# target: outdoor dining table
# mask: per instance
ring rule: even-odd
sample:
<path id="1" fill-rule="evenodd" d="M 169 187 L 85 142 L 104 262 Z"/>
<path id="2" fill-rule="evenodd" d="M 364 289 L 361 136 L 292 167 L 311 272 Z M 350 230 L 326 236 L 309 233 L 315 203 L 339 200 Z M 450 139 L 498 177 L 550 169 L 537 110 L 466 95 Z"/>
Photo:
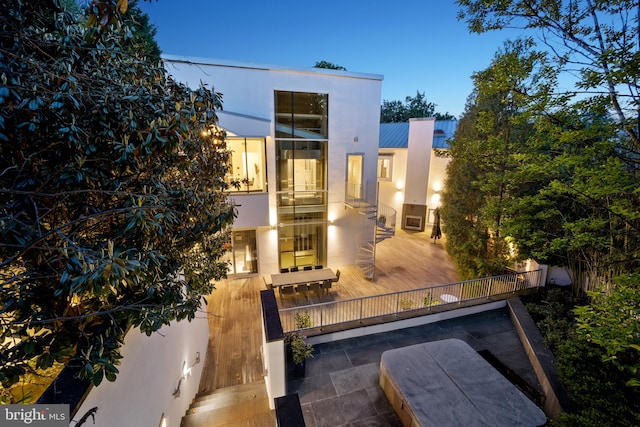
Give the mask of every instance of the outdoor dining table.
<path id="1" fill-rule="evenodd" d="M 274 288 L 280 286 L 302 284 L 314 282 L 320 282 L 328 280 L 332 281 L 336 281 L 337 277 L 333 270 L 329 268 L 322 268 L 324 269 L 310 270 L 303 270 L 295 272 L 272 274 L 271 277 L 271 283 Z"/>

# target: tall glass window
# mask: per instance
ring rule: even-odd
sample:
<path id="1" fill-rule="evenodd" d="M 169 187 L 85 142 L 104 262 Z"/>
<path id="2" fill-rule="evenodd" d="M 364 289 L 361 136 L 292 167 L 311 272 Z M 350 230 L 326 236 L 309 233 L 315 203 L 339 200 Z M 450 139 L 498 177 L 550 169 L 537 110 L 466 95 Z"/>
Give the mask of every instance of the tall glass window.
<path id="1" fill-rule="evenodd" d="M 353 202 L 362 201 L 364 198 L 363 177 L 364 169 L 364 154 L 347 154 L 347 164 L 346 197 L 347 202 Z"/>
<path id="2" fill-rule="evenodd" d="M 229 188 L 231 192 L 262 192 L 267 190 L 266 185 L 265 139 L 261 138 L 249 138 L 227 137 L 226 142 L 228 147 L 231 152 L 230 161 L 230 167 L 227 176 L 227 182 L 238 181 L 242 184 L 238 190 L 234 187 Z"/>
<path id="3" fill-rule="evenodd" d="M 226 253 L 225 258 L 229 263 L 229 274 L 252 274 L 258 272 L 256 230 L 234 230 L 232 233 L 232 241 L 228 252 Z"/>
<path id="4" fill-rule="evenodd" d="M 328 132 L 328 94 L 276 91 L 275 96 L 276 149 L 276 166 L 280 264 L 281 268 L 299 266 L 325 264 L 326 256 L 327 200 L 327 154 Z"/>

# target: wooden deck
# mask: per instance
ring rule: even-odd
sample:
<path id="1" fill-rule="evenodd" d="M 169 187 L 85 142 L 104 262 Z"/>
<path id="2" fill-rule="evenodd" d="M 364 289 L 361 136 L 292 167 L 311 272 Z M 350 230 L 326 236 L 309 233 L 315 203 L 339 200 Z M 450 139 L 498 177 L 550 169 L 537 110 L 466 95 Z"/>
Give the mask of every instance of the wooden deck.
<path id="1" fill-rule="evenodd" d="M 261 323 L 259 291 L 266 288 L 261 275 L 248 278 L 230 279 L 218 283 L 215 290 L 208 298 L 207 312 L 209 319 L 210 339 L 201 378 L 199 394 L 211 392 L 219 388 L 262 381 L 263 373 L 261 358 Z M 315 303 L 349 299 L 456 282 L 458 278 L 452 261 L 445 251 L 443 239 L 434 244 L 426 232 L 409 232 L 398 230 L 397 235 L 377 245 L 375 276 L 373 280 L 364 279 L 361 272 L 356 266 L 328 266 L 334 269 L 340 269 L 341 276 L 328 293 L 297 294 L 281 297 L 276 291 L 279 307 L 286 308 Z"/>

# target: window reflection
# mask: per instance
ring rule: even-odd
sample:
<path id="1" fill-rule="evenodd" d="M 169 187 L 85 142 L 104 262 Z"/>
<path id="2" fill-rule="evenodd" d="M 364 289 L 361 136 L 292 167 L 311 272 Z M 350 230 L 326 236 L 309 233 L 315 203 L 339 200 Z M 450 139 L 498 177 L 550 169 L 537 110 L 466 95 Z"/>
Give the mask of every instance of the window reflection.
<path id="1" fill-rule="evenodd" d="M 328 94 L 323 94 L 279 91 L 275 93 L 276 121 L 276 138 L 285 138 L 324 139 L 328 138 Z"/>

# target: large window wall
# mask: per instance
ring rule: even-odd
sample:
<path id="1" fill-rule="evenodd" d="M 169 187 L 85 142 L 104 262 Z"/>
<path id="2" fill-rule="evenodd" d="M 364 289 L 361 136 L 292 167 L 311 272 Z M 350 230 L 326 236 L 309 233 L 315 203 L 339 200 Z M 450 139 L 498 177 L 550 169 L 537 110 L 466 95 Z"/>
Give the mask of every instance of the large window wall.
<path id="1" fill-rule="evenodd" d="M 299 266 L 325 264 L 326 260 L 327 192 L 328 98 L 327 94 L 275 91 L 276 148 L 276 166 L 280 267 L 285 268 Z"/>

